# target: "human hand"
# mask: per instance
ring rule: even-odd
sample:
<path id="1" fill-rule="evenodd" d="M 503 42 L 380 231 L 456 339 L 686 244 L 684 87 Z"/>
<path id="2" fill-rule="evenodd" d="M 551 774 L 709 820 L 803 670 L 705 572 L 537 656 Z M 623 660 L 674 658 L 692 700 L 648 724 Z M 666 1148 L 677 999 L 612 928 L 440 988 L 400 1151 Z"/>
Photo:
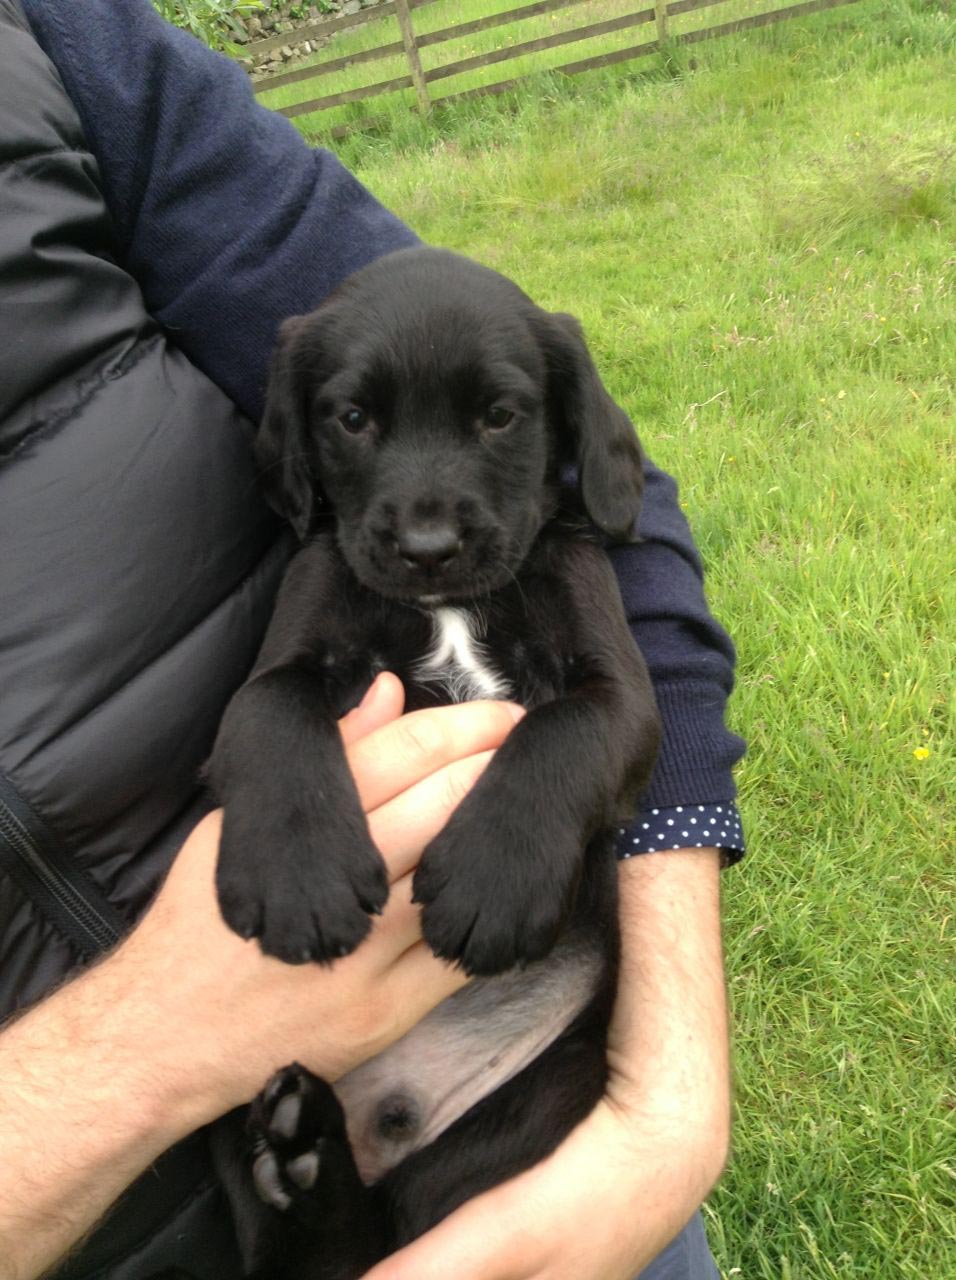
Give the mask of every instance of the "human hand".
<path id="1" fill-rule="evenodd" d="M 694 1214 L 719 1173 L 724 1155 L 718 1134 L 690 1134 L 676 1117 L 663 1122 L 652 1098 L 628 1108 L 606 1096 L 551 1157 L 519 1176 L 470 1201 L 427 1234 L 367 1273 L 366 1280 L 465 1280 L 631 1280 L 659 1254 Z"/>
<path id="2" fill-rule="evenodd" d="M 342 728 L 359 791 L 394 884 L 389 904 L 355 954 L 330 966 L 286 966 L 228 930 L 221 917 L 213 883 L 220 815 L 210 815 L 186 841 L 150 911 L 118 949 L 3 1028 L 0 1038 L 0 1077 L 17 1085 L 0 1093 L 0 1125 L 5 1155 L 0 1172 L 0 1273 L 33 1276 L 45 1273 L 152 1161 L 179 1139 L 255 1094 L 274 1070 L 297 1058 L 332 1079 L 396 1038 L 465 979 L 430 955 L 420 940 L 417 911 L 410 903 L 410 874 L 424 845 L 434 836 L 510 730 L 519 711 L 500 703 L 478 703 L 401 716 L 403 693 L 395 676 L 382 676 Z"/>
<path id="3" fill-rule="evenodd" d="M 478 777 L 521 713 L 519 708 L 499 702 L 470 703 L 401 715 L 403 692 L 395 676 L 382 675 L 364 700 L 341 724 L 347 753 L 373 838 L 385 858 L 392 887 L 387 906 L 355 953 L 328 966 L 290 966 L 262 954 L 257 943 L 240 939 L 221 921 L 213 880 L 222 813 L 211 814 L 197 827 L 178 856 L 155 902 L 134 933 L 107 964 L 123 969 L 134 1004 L 137 991 L 149 1000 L 156 1037 L 175 1043 L 178 1064 L 172 1088 L 192 1113 L 191 1123 L 201 1123 L 251 1098 L 273 1071 L 295 1059 L 330 1081 L 381 1051 L 465 982 L 463 974 L 434 958 L 421 939 L 418 908 L 411 902 L 411 875 L 422 851 Z"/>
<path id="4" fill-rule="evenodd" d="M 528 1171 L 465 1204 L 431 1231 L 373 1269 L 365 1280 L 545 1280 L 632 1280 L 686 1224 L 718 1177 L 726 1155 L 729 1130 L 729 1097 L 726 1019 L 720 948 L 717 852 L 694 849 L 630 859 L 621 869 L 622 962 L 620 987 L 608 1045 L 609 1077 L 603 1100 L 550 1156 Z"/>

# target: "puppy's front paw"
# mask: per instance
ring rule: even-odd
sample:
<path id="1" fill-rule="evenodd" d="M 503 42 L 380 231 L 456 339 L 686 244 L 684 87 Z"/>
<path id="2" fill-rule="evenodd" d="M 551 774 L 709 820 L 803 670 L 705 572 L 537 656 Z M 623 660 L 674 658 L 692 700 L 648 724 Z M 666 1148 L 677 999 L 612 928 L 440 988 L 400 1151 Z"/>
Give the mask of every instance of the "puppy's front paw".
<path id="1" fill-rule="evenodd" d="M 491 975 L 544 958 L 554 945 L 569 914 L 576 875 L 568 871 L 580 864 L 580 851 L 571 846 L 562 852 L 544 833 L 530 831 L 519 822 L 499 823 L 490 833 L 485 822 L 456 821 L 458 814 L 427 848 L 414 878 L 414 900 L 423 905 L 422 928 L 426 942 L 437 956 L 459 963 L 466 974 Z"/>
<path id="2" fill-rule="evenodd" d="M 276 1073 L 252 1105 L 248 1125 L 253 1147 L 252 1174 L 257 1193 L 262 1201 L 283 1212 L 310 1195 L 317 1186 L 325 1157 L 336 1154 L 328 1150 L 331 1144 L 344 1144 L 346 1140 L 343 1115 L 337 1099 L 328 1085 L 296 1063 Z"/>
<path id="3" fill-rule="evenodd" d="M 216 881 L 221 912 L 228 926 L 244 938 L 259 937 L 262 951 L 288 963 L 327 962 L 351 953 L 367 935 L 371 926 L 369 915 L 380 913 L 387 899 L 389 887 L 383 861 L 362 823 L 330 819 L 324 822 L 307 821 L 301 812 L 283 818 L 267 804 L 255 812 L 226 804 Z"/>

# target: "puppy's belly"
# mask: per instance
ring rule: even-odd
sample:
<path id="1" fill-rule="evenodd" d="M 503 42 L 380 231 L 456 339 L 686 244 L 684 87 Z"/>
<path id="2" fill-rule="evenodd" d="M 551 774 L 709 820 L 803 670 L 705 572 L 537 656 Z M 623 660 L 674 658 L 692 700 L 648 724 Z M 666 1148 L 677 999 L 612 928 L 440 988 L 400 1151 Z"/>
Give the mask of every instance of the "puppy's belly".
<path id="1" fill-rule="evenodd" d="M 376 1181 L 408 1155 L 428 1145 L 470 1108 L 521 1071 L 555 1041 L 595 995 L 604 961 L 598 951 L 568 937 L 542 962 L 492 978 L 478 979 L 447 1000 L 389 1049 L 339 1080 L 334 1088 L 344 1108 L 349 1136 L 360 1175 L 368 1185 Z"/>

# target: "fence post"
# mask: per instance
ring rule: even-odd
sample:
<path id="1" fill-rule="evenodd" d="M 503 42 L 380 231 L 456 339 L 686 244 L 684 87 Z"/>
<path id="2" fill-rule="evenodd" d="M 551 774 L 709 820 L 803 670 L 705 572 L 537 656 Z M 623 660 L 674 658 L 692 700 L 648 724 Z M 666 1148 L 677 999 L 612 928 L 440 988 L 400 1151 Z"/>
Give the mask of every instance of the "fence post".
<path id="1" fill-rule="evenodd" d="M 667 19 L 667 0 L 654 0 L 654 6 L 656 22 L 658 44 L 663 45 L 668 40 Z"/>
<path id="2" fill-rule="evenodd" d="M 421 112 L 426 115 L 430 113 L 430 102 L 425 78 L 412 25 L 408 0 L 395 0 L 398 22 L 413 83 Z"/>

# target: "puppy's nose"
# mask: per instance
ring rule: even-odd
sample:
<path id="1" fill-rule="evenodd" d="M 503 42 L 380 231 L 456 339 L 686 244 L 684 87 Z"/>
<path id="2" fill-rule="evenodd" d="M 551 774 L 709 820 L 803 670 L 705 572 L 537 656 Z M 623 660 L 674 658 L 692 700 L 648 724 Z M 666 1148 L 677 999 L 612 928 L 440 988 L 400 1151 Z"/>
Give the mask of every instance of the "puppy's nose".
<path id="1" fill-rule="evenodd" d="M 449 524 L 428 524 L 411 527 L 403 531 L 397 539 L 397 549 L 407 567 L 415 569 L 436 569 L 444 566 L 456 557 L 461 549 L 462 543 L 457 531 Z"/>

